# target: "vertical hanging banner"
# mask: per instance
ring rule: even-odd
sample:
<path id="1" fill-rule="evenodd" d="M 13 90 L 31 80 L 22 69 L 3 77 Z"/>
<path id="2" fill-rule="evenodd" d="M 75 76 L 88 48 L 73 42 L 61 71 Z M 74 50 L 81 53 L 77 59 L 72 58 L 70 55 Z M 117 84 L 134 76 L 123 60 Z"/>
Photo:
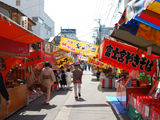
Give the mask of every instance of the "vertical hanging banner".
<path id="1" fill-rule="evenodd" d="M 73 52 L 79 54 L 80 54 L 88 56 L 96 57 L 98 55 L 98 51 L 99 47 L 98 45 L 90 44 L 92 43 L 87 43 L 79 41 L 64 37 L 61 37 L 60 45 L 59 48 L 64 50 Z"/>
<path id="2" fill-rule="evenodd" d="M 152 54 L 153 55 L 147 55 L 147 52 L 141 50 L 132 46 L 122 43 L 117 42 L 112 40 L 106 39 L 104 39 L 104 40 L 100 47 L 99 58 L 102 61 L 113 66 L 121 68 L 128 71 L 137 70 L 139 70 L 141 72 L 145 72 L 147 74 L 153 75 L 156 71 L 156 60 L 157 56 Z"/>
<path id="3" fill-rule="evenodd" d="M 25 16 L 21 16 L 20 22 L 21 26 L 22 26 L 26 29 L 28 29 L 28 18 Z"/>

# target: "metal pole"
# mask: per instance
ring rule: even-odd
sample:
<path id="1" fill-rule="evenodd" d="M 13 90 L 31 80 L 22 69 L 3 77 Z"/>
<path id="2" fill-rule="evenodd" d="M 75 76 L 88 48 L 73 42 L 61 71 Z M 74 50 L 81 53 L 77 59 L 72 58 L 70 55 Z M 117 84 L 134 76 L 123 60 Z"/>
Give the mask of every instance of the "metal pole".
<path id="1" fill-rule="evenodd" d="M 159 65 L 159 58 L 157 58 L 157 78 L 155 79 L 159 80 L 159 74 L 160 70 Z"/>

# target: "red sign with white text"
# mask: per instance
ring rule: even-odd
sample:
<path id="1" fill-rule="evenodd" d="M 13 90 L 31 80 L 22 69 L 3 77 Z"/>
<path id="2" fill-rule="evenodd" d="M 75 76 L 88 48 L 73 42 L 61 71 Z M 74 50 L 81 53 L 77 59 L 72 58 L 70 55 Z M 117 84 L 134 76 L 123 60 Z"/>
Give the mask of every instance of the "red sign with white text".
<path id="1" fill-rule="evenodd" d="M 32 52 L 31 51 L 30 56 L 27 57 L 26 61 L 23 60 L 23 64 L 24 62 L 27 66 L 35 64 L 42 62 L 47 62 L 47 61 L 51 63 L 54 63 L 55 61 L 55 60 L 52 54 L 45 53 L 38 51 L 34 51 L 36 52 Z"/>
<path id="2" fill-rule="evenodd" d="M 139 70 L 141 72 L 145 72 L 147 74 L 153 75 L 156 70 L 156 60 L 157 56 L 155 55 L 147 55 L 147 52 L 141 50 L 135 47 L 122 43 L 107 39 L 104 39 L 104 40 L 100 47 L 99 55 L 99 59 L 104 62 L 113 66 L 121 68 L 128 71 L 137 70 Z M 144 54 L 144 55 L 142 58 L 142 54 Z"/>

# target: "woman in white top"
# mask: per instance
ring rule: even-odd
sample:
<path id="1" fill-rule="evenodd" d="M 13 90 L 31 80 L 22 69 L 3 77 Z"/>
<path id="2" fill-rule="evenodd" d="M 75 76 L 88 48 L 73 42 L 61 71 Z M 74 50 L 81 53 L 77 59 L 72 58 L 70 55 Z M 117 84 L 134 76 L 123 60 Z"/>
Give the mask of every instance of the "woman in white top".
<path id="1" fill-rule="evenodd" d="M 71 74 L 70 69 L 67 69 L 66 75 L 67 85 L 68 89 L 69 89 L 71 84 L 72 72 Z"/>

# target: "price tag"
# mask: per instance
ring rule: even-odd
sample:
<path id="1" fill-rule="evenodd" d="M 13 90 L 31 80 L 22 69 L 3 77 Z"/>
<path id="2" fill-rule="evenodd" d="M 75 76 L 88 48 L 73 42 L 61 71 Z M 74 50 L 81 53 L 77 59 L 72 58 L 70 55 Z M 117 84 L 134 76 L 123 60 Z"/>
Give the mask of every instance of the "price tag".
<path id="1" fill-rule="evenodd" d="M 149 107 L 147 106 L 145 106 L 145 117 L 149 117 Z"/>

